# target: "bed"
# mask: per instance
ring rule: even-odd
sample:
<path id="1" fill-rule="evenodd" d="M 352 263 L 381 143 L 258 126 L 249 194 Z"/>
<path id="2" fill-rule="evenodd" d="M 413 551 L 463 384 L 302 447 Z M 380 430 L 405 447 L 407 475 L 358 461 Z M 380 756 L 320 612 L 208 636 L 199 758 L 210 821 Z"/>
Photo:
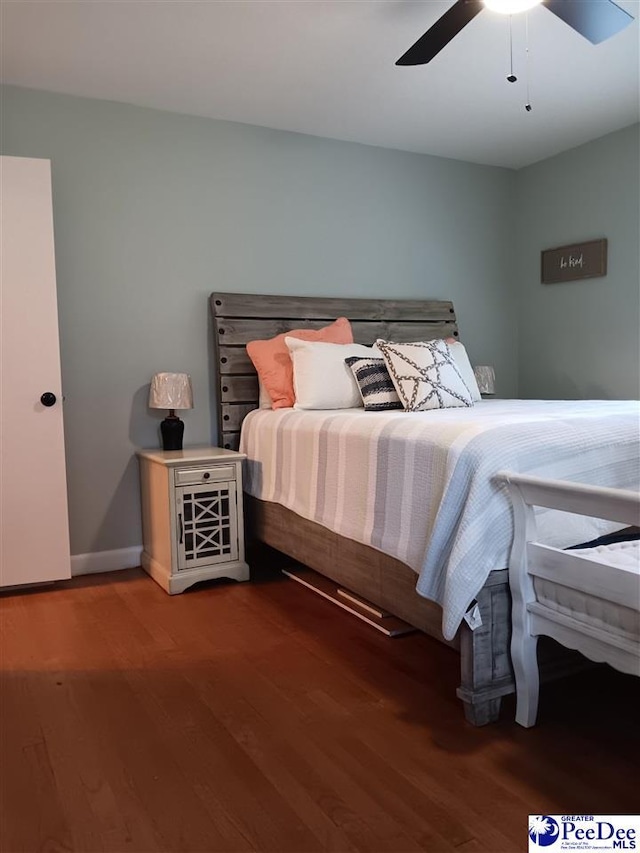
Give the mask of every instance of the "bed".
<path id="1" fill-rule="evenodd" d="M 561 550 L 540 542 L 533 507 L 546 507 L 608 519 L 630 525 L 637 530 L 640 525 L 640 493 L 602 488 L 504 472 L 503 477 L 509 488 L 515 512 L 515 532 L 509 567 L 512 596 L 512 656 L 517 688 L 516 721 L 525 728 L 535 724 L 538 710 L 539 678 L 536 649 L 539 636 L 550 636 L 563 645 L 579 651 L 591 660 L 606 663 L 625 673 L 640 675 L 640 541 L 635 533 L 634 538 L 620 538 L 584 548 Z"/>
<path id="2" fill-rule="evenodd" d="M 480 551 L 477 558 L 482 564 L 483 583 L 468 596 L 479 619 L 472 620 L 473 628 L 464 620 L 452 630 L 458 616 L 453 616 L 443 634 L 443 606 L 416 592 L 416 570 L 403 559 L 336 530 L 281 503 L 249 496 L 247 506 L 252 536 L 349 589 L 427 633 L 460 649 L 461 683 L 458 692 L 468 720 L 477 726 L 497 719 L 502 696 L 515 691 L 510 656 L 510 598 L 508 586 L 507 553 L 509 542 L 500 541 L 504 558 L 490 565 Z M 258 407 L 258 382 L 244 346 L 251 340 L 268 338 L 293 328 L 320 328 L 341 315 L 350 318 L 356 342 L 370 344 L 379 337 L 400 342 L 459 336 L 453 305 L 448 301 L 323 299 L 214 293 L 211 298 L 214 352 L 218 382 L 217 393 L 219 440 L 224 447 L 238 448 L 243 422 L 259 421 L 264 413 L 258 412 L 246 417 Z M 564 671 L 568 661 L 543 651 L 543 665 L 548 675 Z M 611 476 L 631 476 L 628 461 L 619 464 Z M 582 413 L 585 419 L 596 417 L 596 411 Z M 605 429 L 599 442 L 608 446 Z M 515 413 L 513 429 L 522 418 Z M 455 502 L 447 510 L 455 517 Z M 619 419 L 612 413 L 610 423 Z"/>

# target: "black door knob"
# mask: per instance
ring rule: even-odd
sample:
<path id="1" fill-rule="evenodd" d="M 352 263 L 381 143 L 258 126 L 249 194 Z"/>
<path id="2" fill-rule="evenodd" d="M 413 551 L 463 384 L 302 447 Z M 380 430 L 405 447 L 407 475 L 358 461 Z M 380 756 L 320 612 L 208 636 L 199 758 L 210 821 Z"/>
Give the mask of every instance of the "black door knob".
<path id="1" fill-rule="evenodd" d="M 51 392 L 46 392 L 41 395 L 40 400 L 43 406 L 50 407 L 54 405 L 57 401 L 56 395 Z"/>

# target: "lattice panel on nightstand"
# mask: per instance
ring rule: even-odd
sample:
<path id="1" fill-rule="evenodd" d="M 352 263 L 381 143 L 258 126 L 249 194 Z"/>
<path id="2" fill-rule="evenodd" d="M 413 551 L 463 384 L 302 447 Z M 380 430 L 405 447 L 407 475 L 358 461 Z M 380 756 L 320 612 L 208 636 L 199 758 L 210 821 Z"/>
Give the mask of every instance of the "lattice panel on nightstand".
<path id="1" fill-rule="evenodd" d="M 236 486 L 234 482 L 224 482 L 209 485 L 189 486 L 177 489 L 178 517 L 178 570 L 190 569 L 200 564 L 208 564 L 219 561 L 230 561 L 238 558 L 238 548 L 236 518 Z"/>

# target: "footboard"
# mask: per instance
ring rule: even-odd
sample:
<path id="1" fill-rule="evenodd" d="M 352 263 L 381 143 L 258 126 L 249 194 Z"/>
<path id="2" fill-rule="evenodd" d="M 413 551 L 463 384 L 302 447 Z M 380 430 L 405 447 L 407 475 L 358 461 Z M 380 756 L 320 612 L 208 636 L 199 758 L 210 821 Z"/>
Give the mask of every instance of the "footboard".
<path id="1" fill-rule="evenodd" d="M 481 622 L 474 630 L 464 620 L 459 630 L 461 659 L 461 684 L 457 691 L 458 697 L 462 700 L 466 719 L 476 727 L 495 721 L 499 715 L 502 696 L 515 692 L 515 686 L 509 651 L 510 646 L 511 602 L 508 581 L 508 570 L 502 569 L 491 573 L 476 599 Z"/>
<path id="2" fill-rule="evenodd" d="M 511 654 L 512 624 L 511 616 L 512 600 L 507 569 L 492 571 L 476 599 L 483 624 L 473 631 L 464 620 L 459 631 L 461 659 L 461 684 L 457 691 L 458 698 L 462 699 L 466 720 L 477 727 L 496 721 L 499 717 L 502 697 L 517 692 Z M 548 637 L 540 639 L 538 654 L 541 681 L 549 682 L 589 668 L 591 663 L 571 649 L 562 647 Z"/>

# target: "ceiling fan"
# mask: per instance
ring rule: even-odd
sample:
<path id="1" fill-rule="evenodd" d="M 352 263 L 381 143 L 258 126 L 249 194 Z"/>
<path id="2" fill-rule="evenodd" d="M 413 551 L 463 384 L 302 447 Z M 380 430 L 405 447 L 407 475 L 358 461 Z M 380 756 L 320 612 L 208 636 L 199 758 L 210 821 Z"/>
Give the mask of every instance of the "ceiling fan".
<path id="1" fill-rule="evenodd" d="M 541 4 L 580 34 L 594 44 L 604 41 L 625 28 L 635 18 L 611 0 L 458 0 L 436 22 L 395 64 L 401 66 L 419 65 L 428 63 L 478 14 L 485 8 L 508 15 L 527 10 Z"/>

